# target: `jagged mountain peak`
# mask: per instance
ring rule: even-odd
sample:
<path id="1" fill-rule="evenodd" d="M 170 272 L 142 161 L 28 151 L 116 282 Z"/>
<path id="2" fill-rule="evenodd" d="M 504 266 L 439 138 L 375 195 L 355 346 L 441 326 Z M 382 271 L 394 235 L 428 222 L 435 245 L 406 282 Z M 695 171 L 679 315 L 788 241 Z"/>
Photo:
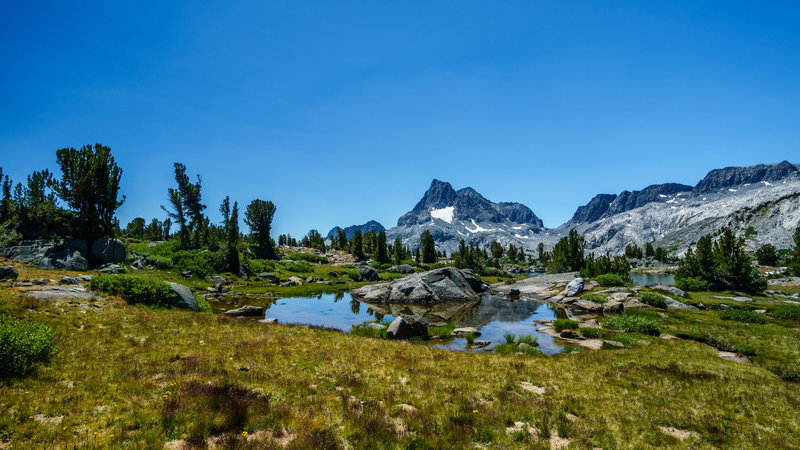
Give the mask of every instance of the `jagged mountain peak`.
<path id="1" fill-rule="evenodd" d="M 348 239 L 352 239 L 355 231 L 361 231 L 362 233 L 366 233 L 373 230 L 378 232 L 385 229 L 382 224 L 374 220 L 371 220 L 361 225 L 353 225 L 343 228 L 342 228 L 345 232 Z M 336 226 L 331 229 L 327 235 L 327 237 L 331 238 L 335 238 L 337 235 L 337 230 L 341 228 L 338 226 Z"/>

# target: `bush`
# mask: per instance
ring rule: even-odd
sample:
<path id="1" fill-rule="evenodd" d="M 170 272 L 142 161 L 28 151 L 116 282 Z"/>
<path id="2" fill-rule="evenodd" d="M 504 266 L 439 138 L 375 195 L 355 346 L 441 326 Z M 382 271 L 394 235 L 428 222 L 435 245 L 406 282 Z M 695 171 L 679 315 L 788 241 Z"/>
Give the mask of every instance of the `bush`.
<path id="1" fill-rule="evenodd" d="M 146 258 L 146 263 L 154 266 L 160 269 L 168 270 L 172 268 L 174 263 L 171 257 L 165 256 L 155 255 L 151 255 Z"/>
<path id="2" fill-rule="evenodd" d="M 224 254 L 220 252 L 183 250 L 175 253 L 172 257 L 174 269 L 181 272 L 186 271 L 190 271 L 197 276 L 202 278 L 226 271 L 228 268 Z"/>
<path id="3" fill-rule="evenodd" d="M 54 333 L 51 327 L 38 323 L 20 320 L 4 314 L 0 314 L 0 379 L 23 376 L 32 370 L 34 364 L 38 362 L 46 362 L 57 349 L 53 341 Z"/>
<path id="4" fill-rule="evenodd" d="M 198 304 L 198 307 L 199 311 L 204 312 L 212 312 L 211 306 L 210 305 L 207 299 L 197 294 L 193 294 Z"/>
<path id="5" fill-rule="evenodd" d="M 309 273 L 313 272 L 313 267 L 306 263 L 302 262 L 296 262 L 294 263 L 289 263 L 285 264 L 283 268 L 288 271 L 298 273 Z"/>
<path id="6" fill-rule="evenodd" d="M 507 344 L 512 344 L 514 343 L 516 339 L 516 335 L 512 333 L 505 333 L 504 336 L 504 338 Z"/>
<path id="7" fill-rule="evenodd" d="M 129 274 L 116 274 L 114 275 L 102 275 L 94 276 L 90 283 L 91 290 L 105 292 L 121 296 L 130 303 L 141 303 L 150 306 L 169 306 L 176 295 L 171 289 L 170 285 L 165 282 L 137 275 Z"/>
<path id="8" fill-rule="evenodd" d="M 266 272 L 271 272 L 275 270 L 275 261 L 270 260 L 266 259 L 251 259 L 247 262 L 252 272 L 256 274 Z"/>
<path id="9" fill-rule="evenodd" d="M 527 336 L 520 336 L 517 343 L 522 344 L 522 343 L 536 347 L 539 345 L 538 340 L 539 339 L 529 335 L 525 335 Z"/>
<path id="10" fill-rule="evenodd" d="M 294 253 L 287 255 L 290 259 L 298 261 L 305 261 L 313 263 L 320 263 L 325 264 L 329 263 L 328 258 L 319 255 L 306 253 L 302 253 L 298 252 L 299 253 Z"/>
<path id="11" fill-rule="evenodd" d="M 687 277 L 676 279 L 675 283 L 675 287 L 682 290 L 687 291 L 693 292 L 706 291 L 710 290 L 711 286 L 708 282 L 699 277 Z"/>
<path id="12" fill-rule="evenodd" d="M 601 338 L 603 334 L 602 330 L 597 328 L 579 327 L 576 332 L 580 333 L 583 337 L 590 339 L 594 339 Z"/>
<path id="13" fill-rule="evenodd" d="M 622 330 L 628 332 L 633 332 L 651 335 L 659 335 L 660 331 L 656 321 L 643 316 L 635 315 L 613 315 L 605 318 L 602 323 L 603 328 L 614 330 Z"/>
<path id="14" fill-rule="evenodd" d="M 666 300 L 662 295 L 652 292 L 642 292 L 640 295 L 640 301 L 650 306 L 658 308 L 665 309 L 667 305 Z"/>
<path id="15" fill-rule="evenodd" d="M 479 270 L 480 276 L 491 277 L 496 277 L 501 278 L 506 276 L 507 274 L 503 271 L 499 269 L 491 267 L 484 267 Z"/>
<path id="16" fill-rule="evenodd" d="M 579 322 L 575 320 L 565 320 L 561 319 L 553 322 L 553 327 L 556 332 L 560 332 L 565 329 L 575 329 L 579 326 Z"/>
<path id="17" fill-rule="evenodd" d="M 795 320 L 800 320 L 800 305 L 784 304 L 779 306 L 772 310 L 770 314 L 774 317 L 782 319 Z"/>
<path id="18" fill-rule="evenodd" d="M 589 294 L 582 297 L 583 300 L 591 301 L 597 303 L 603 303 L 607 302 L 607 298 L 597 294 Z"/>
<path id="19" fill-rule="evenodd" d="M 729 320 L 742 322 L 763 324 L 767 321 L 765 315 L 747 309 L 737 308 L 732 308 L 724 310 L 720 310 L 718 314 L 721 320 Z"/>
<path id="20" fill-rule="evenodd" d="M 595 277 L 594 280 L 602 286 L 604 287 L 621 286 L 625 286 L 625 281 L 622 276 L 617 274 L 607 273 Z"/>

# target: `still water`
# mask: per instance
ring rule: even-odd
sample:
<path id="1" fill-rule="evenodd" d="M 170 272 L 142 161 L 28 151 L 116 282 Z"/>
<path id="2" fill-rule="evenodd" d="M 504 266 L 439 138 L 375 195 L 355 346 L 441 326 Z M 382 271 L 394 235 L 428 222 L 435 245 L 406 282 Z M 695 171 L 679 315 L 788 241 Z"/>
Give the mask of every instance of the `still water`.
<path id="1" fill-rule="evenodd" d="M 556 318 L 556 311 L 549 305 L 531 300 L 509 299 L 503 296 L 484 295 L 480 301 L 460 302 L 448 302 L 436 304 L 369 304 L 360 302 L 347 293 L 325 294 L 313 297 L 298 297 L 269 300 L 265 305 L 265 317 L 278 319 L 279 323 L 294 323 L 321 326 L 349 332 L 353 325 L 367 320 L 390 321 L 402 313 L 430 323 L 444 322 L 478 329 L 481 333 L 480 339 L 492 341 L 490 347 L 505 342 L 503 334 L 510 333 L 520 336 L 530 335 L 537 338 L 542 353 L 559 353 L 562 348 L 552 337 L 536 331 L 538 325 L 532 324 L 535 319 L 552 320 Z M 429 345 L 452 350 L 467 350 L 467 342 L 464 338 L 427 341 Z M 243 300 L 242 304 L 262 304 L 262 300 L 254 303 Z"/>
<path id="2" fill-rule="evenodd" d="M 675 281 L 673 274 L 666 273 L 662 274 L 654 274 L 632 273 L 630 276 L 633 283 L 638 285 L 647 286 L 659 283 L 663 285 L 673 285 Z"/>

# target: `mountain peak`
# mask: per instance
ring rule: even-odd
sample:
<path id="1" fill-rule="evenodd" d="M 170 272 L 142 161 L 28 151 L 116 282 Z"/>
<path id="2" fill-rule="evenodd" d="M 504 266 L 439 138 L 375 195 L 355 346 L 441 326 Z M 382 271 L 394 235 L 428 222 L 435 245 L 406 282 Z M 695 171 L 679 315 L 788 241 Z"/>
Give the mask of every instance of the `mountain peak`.
<path id="1" fill-rule="evenodd" d="M 782 180 L 787 177 L 800 173 L 798 167 L 786 161 L 772 164 L 761 164 L 743 167 L 728 167 L 721 169 L 711 170 L 695 187 L 695 192 L 713 192 L 741 185 L 762 182 L 773 182 Z"/>

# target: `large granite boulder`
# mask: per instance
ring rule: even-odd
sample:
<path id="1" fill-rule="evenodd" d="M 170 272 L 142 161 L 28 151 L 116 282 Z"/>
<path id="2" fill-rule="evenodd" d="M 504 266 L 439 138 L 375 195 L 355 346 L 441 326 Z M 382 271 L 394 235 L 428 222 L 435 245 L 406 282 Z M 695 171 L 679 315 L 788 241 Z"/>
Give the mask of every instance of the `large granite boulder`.
<path id="1" fill-rule="evenodd" d="M 42 268 L 51 269 L 57 269 L 75 271 L 83 271 L 88 270 L 89 264 L 87 260 L 78 250 L 70 249 L 66 249 L 55 252 L 49 253 L 42 260 L 38 266 Z"/>
<path id="2" fill-rule="evenodd" d="M 427 338 L 428 336 L 427 324 L 424 323 L 408 316 L 399 316 L 390 324 L 386 331 L 388 339 L 408 339 L 418 337 Z"/>
<path id="3" fill-rule="evenodd" d="M 188 309 L 194 311 L 198 311 L 199 309 L 197 301 L 190 289 L 188 287 L 172 282 L 168 282 L 171 288 L 171 290 L 175 295 L 171 301 L 171 305 L 180 309 Z"/>
<path id="4" fill-rule="evenodd" d="M 239 317 L 258 316 L 262 316 L 264 313 L 264 307 L 256 306 L 246 305 L 239 308 L 229 310 L 222 313 L 229 316 Z"/>
<path id="5" fill-rule="evenodd" d="M 0 280 L 16 280 L 18 276 L 18 273 L 14 270 L 13 266 L 8 266 L 4 267 L 0 267 Z"/>
<path id="6" fill-rule="evenodd" d="M 124 261 L 126 257 L 126 249 L 121 240 L 109 238 L 100 238 L 93 241 L 90 248 L 89 259 L 94 265 L 102 265 L 110 263 L 116 263 Z"/>
<path id="7" fill-rule="evenodd" d="M 364 267 L 360 269 L 359 273 L 361 281 L 366 281 L 370 282 L 379 281 L 379 276 L 377 271 L 371 267 Z"/>
<path id="8" fill-rule="evenodd" d="M 426 272 L 413 274 L 388 283 L 382 283 L 363 287 L 352 291 L 352 295 L 359 300 L 378 303 L 384 302 L 395 303 L 431 302 L 454 301 L 474 301 L 480 298 L 479 294 L 482 290 L 482 283 L 471 270 L 446 267 Z"/>
<path id="9" fill-rule="evenodd" d="M 584 285 L 584 278 L 576 278 L 568 283 L 562 294 L 565 297 L 573 297 L 577 295 L 583 291 Z"/>

